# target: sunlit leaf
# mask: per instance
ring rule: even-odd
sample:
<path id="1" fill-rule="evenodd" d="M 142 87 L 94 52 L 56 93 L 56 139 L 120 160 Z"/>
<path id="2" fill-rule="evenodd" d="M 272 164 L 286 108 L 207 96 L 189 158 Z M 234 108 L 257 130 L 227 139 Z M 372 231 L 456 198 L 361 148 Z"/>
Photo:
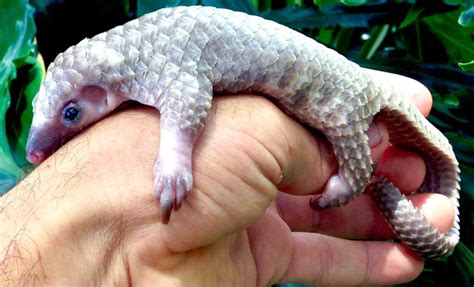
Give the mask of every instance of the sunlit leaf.
<path id="1" fill-rule="evenodd" d="M 472 72 L 474 72 L 474 60 L 466 63 L 460 63 L 458 64 L 461 69 L 465 71 Z"/>
<path id="2" fill-rule="evenodd" d="M 458 20 L 458 23 L 463 26 L 466 27 L 470 27 L 474 26 L 474 5 L 468 9 L 462 12 Z"/>

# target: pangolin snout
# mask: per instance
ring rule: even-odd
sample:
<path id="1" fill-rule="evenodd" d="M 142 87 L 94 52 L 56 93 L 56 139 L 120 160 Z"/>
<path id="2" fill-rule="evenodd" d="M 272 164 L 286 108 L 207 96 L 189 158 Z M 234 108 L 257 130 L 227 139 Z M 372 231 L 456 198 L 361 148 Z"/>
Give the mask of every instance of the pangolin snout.
<path id="1" fill-rule="evenodd" d="M 26 157 L 29 162 L 33 164 L 38 164 L 45 160 L 46 156 L 44 152 L 39 150 L 32 150 L 26 152 Z"/>
<path id="2" fill-rule="evenodd" d="M 61 139 L 61 135 L 57 133 L 57 129 L 47 128 L 40 129 L 38 128 L 32 127 L 29 134 L 26 147 L 26 157 L 29 162 L 33 164 L 39 164 L 52 154 L 59 146 Z"/>

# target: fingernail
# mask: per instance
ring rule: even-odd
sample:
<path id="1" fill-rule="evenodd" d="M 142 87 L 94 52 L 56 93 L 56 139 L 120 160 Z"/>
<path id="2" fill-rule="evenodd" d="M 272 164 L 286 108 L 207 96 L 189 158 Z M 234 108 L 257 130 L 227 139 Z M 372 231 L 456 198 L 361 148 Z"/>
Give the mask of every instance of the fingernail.
<path id="1" fill-rule="evenodd" d="M 370 148 L 374 148 L 375 147 L 381 143 L 383 139 L 383 132 L 380 125 L 376 123 L 373 123 L 370 127 L 367 133 L 367 134 L 369 138 L 369 144 Z"/>

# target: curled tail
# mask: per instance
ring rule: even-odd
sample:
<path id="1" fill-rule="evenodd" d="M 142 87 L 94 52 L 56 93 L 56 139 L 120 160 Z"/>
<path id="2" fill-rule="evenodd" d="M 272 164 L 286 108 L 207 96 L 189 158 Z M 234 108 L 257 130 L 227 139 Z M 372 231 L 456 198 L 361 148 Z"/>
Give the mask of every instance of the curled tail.
<path id="1" fill-rule="evenodd" d="M 394 92 L 388 99 L 387 103 L 376 117 L 379 122 L 383 122 L 387 128 L 391 143 L 398 146 L 415 151 L 423 157 L 427 168 L 427 173 L 422 185 L 417 193 L 425 192 L 440 193 L 450 198 L 456 209 L 455 220 L 450 230 L 445 234 L 440 233 L 390 182 L 382 178 L 375 178 L 369 186 L 375 200 L 389 223 L 402 241 L 416 251 L 425 258 L 435 258 L 451 254 L 459 240 L 459 212 L 458 208 L 460 172 L 453 150 L 446 137 L 429 122 L 424 117 L 411 102 L 403 99 L 398 93 Z"/>
<path id="2" fill-rule="evenodd" d="M 375 201 L 393 230 L 404 244 L 405 244 L 424 258 L 437 258 L 451 254 L 459 240 L 459 230 L 454 225 L 447 234 L 440 233 L 408 199 L 389 181 L 383 177 L 375 177 L 368 186 L 368 190 L 372 195 Z"/>

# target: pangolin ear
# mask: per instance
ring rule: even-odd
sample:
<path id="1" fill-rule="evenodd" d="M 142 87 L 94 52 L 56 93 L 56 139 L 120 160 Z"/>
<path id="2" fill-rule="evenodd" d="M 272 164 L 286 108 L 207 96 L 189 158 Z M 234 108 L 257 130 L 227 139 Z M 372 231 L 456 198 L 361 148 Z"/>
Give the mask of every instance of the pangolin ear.
<path id="1" fill-rule="evenodd" d="M 93 85 L 89 85 L 82 88 L 78 96 L 79 100 L 88 102 L 98 107 L 107 105 L 107 92 L 102 88 L 98 86 Z"/>

